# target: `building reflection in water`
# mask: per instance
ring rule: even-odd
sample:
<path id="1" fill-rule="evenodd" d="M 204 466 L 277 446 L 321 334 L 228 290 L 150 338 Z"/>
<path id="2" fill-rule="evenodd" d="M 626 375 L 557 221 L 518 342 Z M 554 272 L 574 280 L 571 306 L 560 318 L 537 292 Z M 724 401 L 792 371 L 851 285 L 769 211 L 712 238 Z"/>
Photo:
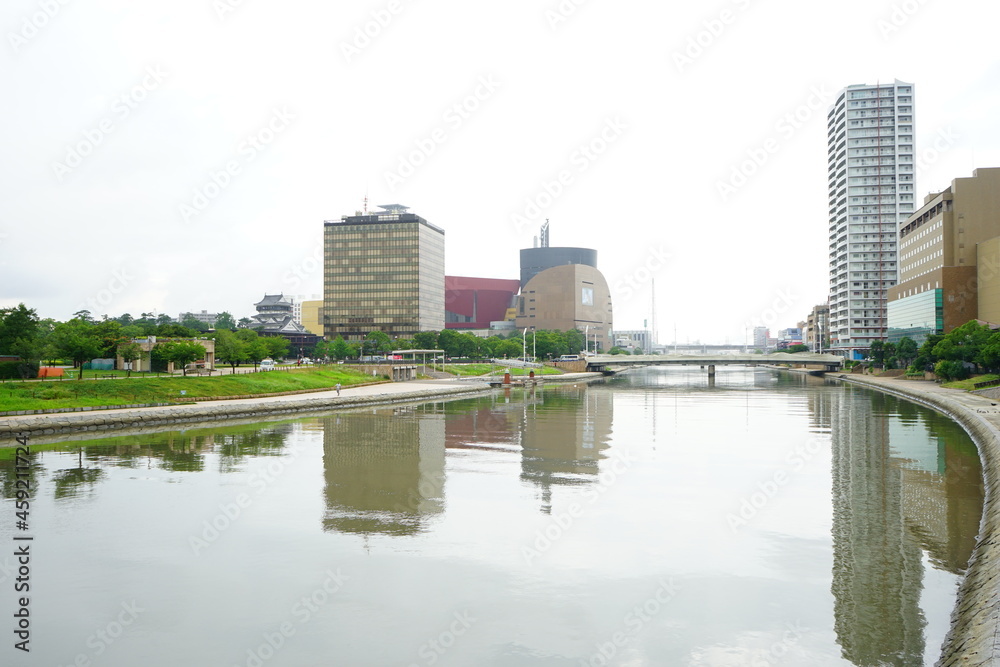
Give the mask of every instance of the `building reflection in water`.
<path id="1" fill-rule="evenodd" d="M 551 513 L 552 490 L 554 486 L 596 483 L 603 452 L 608 448 L 613 418 L 613 393 L 580 387 L 546 395 L 544 405 L 532 404 L 526 406 L 522 440 L 521 479 L 537 486 L 540 491 L 542 513 Z"/>
<path id="2" fill-rule="evenodd" d="M 442 512 L 444 505 L 445 420 L 443 415 L 419 414 L 412 406 L 341 414 L 322 419 L 323 429 L 326 511 L 323 522 L 324 530 L 363 534 L 380 533 L 396 535 L 413 535 L 424 529 L 427 519 Z"/>
<path id="3" fill-rule="evenodd" d="M 553 389 L 508 390 L 482 398 L 343 414 L 322 418 L 324 451 L 326 513 L 324 519 L 325 530 L 364 534 L 414 535 L 426 529 L 429 519 L 445 511 L 445 450 L 471 449 L 495 452 L 521 460 L 521 479 L 540 488 L 542 511 L 549 511 L 552 486 L 562 484 L 596 483 L 602 451 L 608 447 L 612 418 L 611 393 L 561 387 Z"/>
<path id="4" fill-rule="evenodd" d="M 923 665 L 926 621 L 920 606 L 924 552 L 936 567 L 957 574 L 964 571 L 976 540 L 983 501 L 982 480 L 978 457 L 963 431 L 949 420 L 890 396 L 849 387 L 840 397 L 824 392 L 817 400 L 832 405 L 816 405 L 817 413 L 829 415 L 832 421 L 833 530 L 834 565 L 832 590 L 835 600 L 835 628 L 844 658 L 857 665 Z"/>

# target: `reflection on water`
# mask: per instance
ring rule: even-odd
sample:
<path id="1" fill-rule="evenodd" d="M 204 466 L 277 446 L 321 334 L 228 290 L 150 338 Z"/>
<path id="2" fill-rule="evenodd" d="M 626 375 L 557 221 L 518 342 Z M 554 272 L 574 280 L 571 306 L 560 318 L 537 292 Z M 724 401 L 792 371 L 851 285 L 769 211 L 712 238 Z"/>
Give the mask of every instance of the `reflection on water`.
<path id="1" fill-rule="evenodd" d="M 978 530 L 983 492 L 976 450 L 956 424 L 923 408 L 859 388 L 771 371 L 720 368 L 713 383 L 698 368 L 641 370 L 599 385 L 510 389 L 478 398 L 342 412 L 303 420 L 125 436 L 39 447 L 33 458 L 32 522 L 47 581 L 37 594 L 39 636 L 61 637 L 38 647 L 37 664 L 71 664 L 93 634 L 124 601 L 136 599 L 148 612 L 102 656 L 101 665 L 251 665 L 247 652 L 284 622 L 299 623 L 289 610 L 332 572 L 343 569 L 347 583 L 264 663 L 268 667 L 329 664 L 384 665 L 916 665 L 933 663 Z M 14 511 L 13 449 L 0 451 L 0 485 L 8 518 Z M 477 620 L 445 650 L 429 649 L 459 616 Z M 746 520 L 734 528 L 726 517 L 745 508 Z M 205 541 L 196 553 L 189 546 L 192 534 Z M 0 523 L 0 539 L 9 540 L 10 525 Z M 629 464 L 613 473 L 627 451 Z"/>
<path id="2" fill-rule="evenodd" d="M 326 530 L 365 534 L 374 533 L 409 535 L 423 530 L 429 518 L 441 513 L 444 508 L 445 423 L 443 415 L 419 414 L 412 408 L 398 408 L 359 413 L 348 413 L 321 419 L 323 430 L 326 510 L 323 525 Z"/>
<path id="3" fill-rule="evenodd" d="M 920 604 L 924 570 L 921 560 L 925 551 L 936 567 L 958 574 L 964 571 L 975 543 L 983 499 L 980 468 L 965 434 L 953 423 L 894 397 L 853 389 L 835 407 L 833 438 L 834 559 L 832 591 L 835 597 L 835 625 L 845 658 L 858 665 L 921 665 L 926 651 L 924 631 L 926 620 Z"/>

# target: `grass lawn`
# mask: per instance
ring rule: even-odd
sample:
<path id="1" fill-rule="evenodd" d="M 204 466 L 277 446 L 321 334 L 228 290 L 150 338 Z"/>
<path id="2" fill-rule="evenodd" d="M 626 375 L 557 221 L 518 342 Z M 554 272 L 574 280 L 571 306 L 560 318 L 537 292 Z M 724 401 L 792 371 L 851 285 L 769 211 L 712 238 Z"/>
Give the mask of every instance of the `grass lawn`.
<path id="1" fill-rule="evenodd" d="M 133 377 L 128 379 L 86 380 L 82 381 L 70 380 L 43 382 L 0 382 L 0 411 L 33 410 L 145 403 L 170 403 L 185 391 L 187 397 L 208 398 L 312 389 L 331 388 L 338 383 L 347 386 L 372 381 L 373 377 L 350 369 L 337 369 L 305 367 L 287 371 L 282 370 L 260 373 L 218 376 Z"/>
<path id="2" fill-rule="evenodd" d="M 994 374 L 986 374 L 982 375 L 974 376 L 964 380 L 955 381 L 941 384 L 943 387 L 961 389 L 966 391 L 975 389 L 974 384 L 994 380 L 1000 379 L 1000 375 Z"/>

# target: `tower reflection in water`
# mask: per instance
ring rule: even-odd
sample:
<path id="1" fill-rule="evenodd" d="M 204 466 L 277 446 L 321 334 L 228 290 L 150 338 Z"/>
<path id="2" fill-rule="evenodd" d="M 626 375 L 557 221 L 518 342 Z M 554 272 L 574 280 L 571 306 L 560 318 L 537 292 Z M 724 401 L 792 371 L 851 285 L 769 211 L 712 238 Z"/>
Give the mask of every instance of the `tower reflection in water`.
<path id="1" fill-rule="evenodd" d="M 978 456 L 959 427 L 946 418 L 917 410 L 912 404 L 887 395 L 849 388 L 836 400 L 825 393 L 819 401 L 833 401 L 832 406 L 817 406 L 816 414 L 830 415 L 832 430 L 833 500 L 833 593 L 835 600 L 835 627 L 844 658 L 857 665 L 923 665 L 925 648 L 925 620 L 919 604 L 923 585 L 922 553 L 936 568 L 958 574 L 964 571 L 975 543 L 984 495 Z M 874 419 L 877 415 L 899 413 L 898 419 Z"/>
<path id="2" fill-rule="evenodd" d="M 611 392 L 588 392 L 585 387 L 549 389 L 513 389 L 482 398 L 353 413 L 323 418 L 326 513 L 323 520 L 325 530 L 367 534 L 413 535 L 426 529 L 429 520 L 445 511 L 445 450 L 475 449 L 488 450 L 521 462 L 521 481 L 538 487 L 542 512 L 549 512 L 552 487 L 561 484 L 597 483 L 601 454 L 608 446 L 612 419 Z"/>
<path id="3" fill-rule="evenodd" d="M 444 480 L 445 442 L 444 415 L 419 414 L 411 406 L 392 409 L 378 409 L 362 413 L 346 413 L 323 419 L 326 512 L 323 521 L 325 530 L 364 534 L 379 533 L 398 535 L 411 535 L 422 531 L 428 518 L 441 513 L 444 508 Z"/>

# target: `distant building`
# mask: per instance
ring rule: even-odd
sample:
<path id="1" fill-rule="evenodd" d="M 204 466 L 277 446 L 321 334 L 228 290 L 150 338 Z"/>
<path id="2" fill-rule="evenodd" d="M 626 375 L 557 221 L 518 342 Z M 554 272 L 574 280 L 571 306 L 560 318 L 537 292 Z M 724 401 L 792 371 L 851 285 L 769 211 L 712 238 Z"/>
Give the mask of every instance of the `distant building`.
<path id="1" fill-rule="evenodd" d="M 177 321 L 178 323 L 182 322 L 189 317 L 193 318 L 205 324 L 209 327 L 214 327 L 215 322 L 218 317 L 219 313 L 208 313 L 205 309 L 198 312 L 186 311 L 179 314 Z"/>
<path id="2" fill-rule="evenodd" d="M 265 294 L 264 298 L 256 304 L 257 314 L 252 317 L 249 328 L 256 330 L 260 335 L 271 336 L 281 336 L 289 340 L 290 346 L 290 353 L 296 356 L 301 356 L 314 348 L 320 337 L 310 332 L 293 319 L 293 303 L 282 294 L 272 295 Z"/>
<path id="3" fill-rule="evenodd" d="M 829 330 L 831 351 L 859 359 L 874 341 L 886 339 L 888 325 L 886 306 L 890 290 L 897 282 L 897 228 L 914 210 L 914 85 L 898 81 L 875 85 L 852 85 L 840 91 L 828 114 L 828 150 L 830 318 Z"/>
<path id="4" fill-rule="evenodd" d="M 445 327 L 451 329 L 489 329 L 492 322 L 504 321 L 509 308 L 515 307 L 520 284 L 518 280 L 445 276 Z"/>
<path id="5" fill-rule="evenodd" d="M 922 206 L 899 225 L 900 281 L 890 292 L 888 306 L 889 342 L 897 342 L 905 335 L 920 344 L 930 335 L 945 333 L 973 319 L 1000 323 L 1000 167 L 974 170 L 972 178 L 957 178 L 943 192 L 927 195 Z"/>
<path id="6" fill-rule="evenodd" d="M 644 330 L 615 330 L 613 334 L 614 346 L 621 348 L 630 350 L 637 349 L 646 354 L 651 354 L 653 351 L 653 344 L 650 330 L 642 329 Z"/>
<path id="7" fill-rule="evenodd" d="M 309 300 L 301 302 L 300 306 L 301 316 L 299 323 L 308 331 L 319 336 L 323 336 L 322 312 L 323 302 L 320 298 L 320 300 Z"/>
<path id="8" fill-rule="evenodd" d="M 380 212 L 342 217 L 341 221 L 324 221 L 324 289 L 323 322 L 326 339 L 342 336 L 347 340 L 360 340 L 373 331 L 383 331 L 391 337 L 409 337 L 420 331 L 438 331 L 445 328 L 444 231 L 399 205 L 387 205 Z"/>
<path id="9" fill-rule="evenodd" d="M 805 325 L 803 343 L 809 347 L 810 351 L 819 352 L 824 352 L 828 350 L 829 346 L 829 304 L 821 304 L 814 307 L 807 318 Z"/>
<path id="10" fill-rule="evenodd" d="M 753 333 L 753 348 L 765 351 L 768 347 L 769 329 L 768 331 L 767 327 L 759 326 L 754 328 Z"/>

